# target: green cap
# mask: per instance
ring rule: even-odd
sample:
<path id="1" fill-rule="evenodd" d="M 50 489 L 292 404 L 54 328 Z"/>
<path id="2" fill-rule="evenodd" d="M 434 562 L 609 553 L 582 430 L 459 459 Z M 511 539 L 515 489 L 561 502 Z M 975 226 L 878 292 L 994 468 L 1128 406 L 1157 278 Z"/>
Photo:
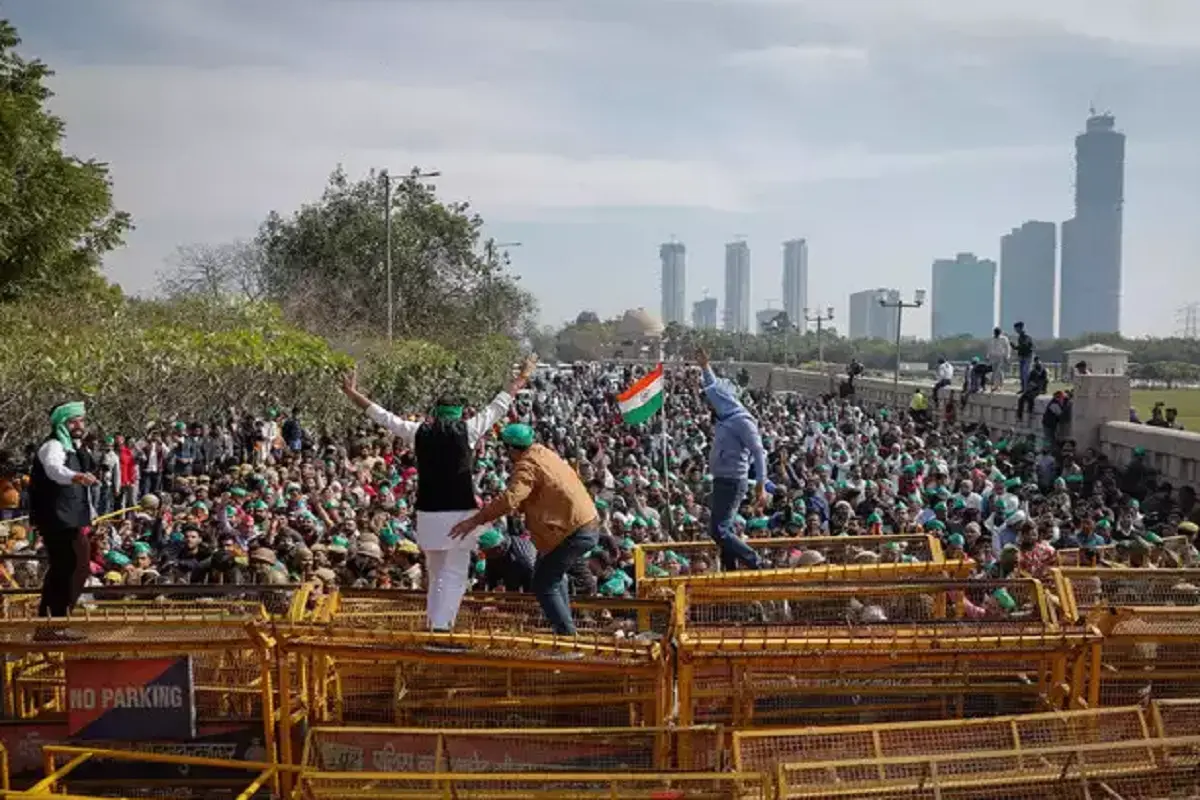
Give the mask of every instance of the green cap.
<path id="1" fill-rule="evenodd" d="M 965 545 L 965 539 L 960 533 L 952 533 L 947 536 L 947 544 L 951 546 L 964 547 Z"/>
<path id="2" fill-rule="evenodd" d="M 133 551 L 136 556 L 151 554 L 151 549 L 149 544 L 145 542 L 136 542 L 133 546 Z"/>
<path id="3" fill-rule="evenodd" d="M 243 488 L 238 486 L 234 486 L 230 491 L 231 496 L 236 497 L 243 497 L 247 496 L 247 491 Z"/>
<path id="4" fill-rule="evenodd" d="M 946 528 L 945 524 L 939 520 L 934 519 L 925 524 L 925 528 L 929 530 L 939 530 L 937 531 L 945 530 Z"/>
<path id="5" fill-rule="evenodd" d="M 756 517 L 748 521 L 746 525 L 747 530 L 766 530 L 769 526 L 769 518 L 760 516 L 761 517 Z"/>
<path id="6" fill-rule="evenodd" d="M 932 506 L 932 510 L 936 512 L 940 511 L 944 512 L 948 510 L 947 506 L 945 502 L 938 502 Z"/>
<path id="7" fill-rule="evenodd" d="M 498 531 L 493 528 L 487 530 L 479 536 L 478 541 L 479 548 L 484 549 L 489 549 L 499 546 L 503 540 L 503 535 Z"/>
<path id="8" fill-rule="evenodd" d="M 108 565 L 115 567 L 124 567 L 130 565 L 131 561 L 125 554 L 115 550 L 111 550 L 106 553 L 105 560 Z"/>
<path id="9" fill-rule="evenodd" d="M 508 425 L 502 429 L 500 436 L 501 440 L 506 444 L 517 449 L 526 449 L 533 445 L 535 438 L 533 429 L 528 425 L 521 423 L 514 423 Z"/>
<path id="10" fill-rule="evenodd" d="M 1017 610 L 1017 603 L 1007 589 L 1003 588 L 999 588 L 994 591 L 992 596 L 997 602 L 1001 609 L 1007 612 L 1011 612 Z"/>
<path id="11" fill-rule="evenodd" d="M 867 516 L 866 521 L 869 524 L 882 524 L 882 516 L 878 511 L 873 512 Z"/>

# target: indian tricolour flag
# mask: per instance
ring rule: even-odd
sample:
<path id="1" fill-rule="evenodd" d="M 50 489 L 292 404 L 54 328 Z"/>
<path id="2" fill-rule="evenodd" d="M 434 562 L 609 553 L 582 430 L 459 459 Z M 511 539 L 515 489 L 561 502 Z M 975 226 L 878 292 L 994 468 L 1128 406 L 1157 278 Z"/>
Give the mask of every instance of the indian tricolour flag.
<path id="1" fill-rule="evenodd" d="M 635 383 L 627 390 L 618 396 L 619 405 L 624 420 L 627 424 L 634 425 L 644 423 L 663 408 L 664 396 L 663 367 L 660 363 L 650 372 Z"/>

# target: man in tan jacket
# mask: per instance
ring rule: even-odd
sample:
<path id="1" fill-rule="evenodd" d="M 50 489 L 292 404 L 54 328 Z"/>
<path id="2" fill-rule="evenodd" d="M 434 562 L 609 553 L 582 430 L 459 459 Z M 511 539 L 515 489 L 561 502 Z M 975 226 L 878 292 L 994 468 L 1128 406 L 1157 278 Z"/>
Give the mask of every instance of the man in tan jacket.
<path id="1" fill-rule="evenodd" d="M 457 524 L 450 533 L 451 538 L 461 538 L 503 516 L 519 512 L 523 514 L 538 556 L 532 580 L 533 590 L 553 630 L 559 635 L 574 635 L 576 631 L 570 611 L 566 575 L 569 568 L 597 545 L 599 536 L 594 501 L 573 469 L 551 449 L 536 443 L 532 428 L 523 424 L 510 424 L 503 429 L 500 436 L 515 467 L 506 490 L 478 512 Z"/>

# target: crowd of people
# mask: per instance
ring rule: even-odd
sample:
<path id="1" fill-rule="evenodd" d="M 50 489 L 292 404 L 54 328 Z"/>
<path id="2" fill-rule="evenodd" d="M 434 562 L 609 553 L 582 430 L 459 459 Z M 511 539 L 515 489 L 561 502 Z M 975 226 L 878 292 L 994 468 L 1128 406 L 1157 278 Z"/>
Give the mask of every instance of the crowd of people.
<path id="1" fill-rule="evenodd" d="M 46 577 L 45 611 L 58 617 L 86 586 L 185 583 L 282 585 L 306 580 L 332 586 L 428 590 L 431 628 L 450 630 L 463 590 L 537 593 L 555 629 L 573 631 L 561 612 L 568 593 L 620 597 L 635 595 L 634 546 L 662 542 L 646 558 L 646 576 L 694 574 L 717 569 L 811 566 L 826 560 L 827 550 L 805 545 L 805 538 L 875 536 L 852 549 L 855 562 L 888 562 L 922 558 L 888 535 L 924 533 L 938 537 L 947 556 L 967 558 L 979 576 L 1045 575 L 1066 548 L 1085 564 L 1103 557 L 1140 565 L 1195 563 L 1200 508 L 1194 490 L 1162 481 L 1140 455 L 1122 468 L 1060 436 L 995 439 L 987 429 L 909 408 L 864 408 L 842 393 L 818 396 L 749 390 L 721 377 L 701 352 L 693 363 L 668 366 L 664 410 L 644 425 L 623 423 L 618 395 L 641 375 L 639 368 L 595 363 L 562 370 L 525 364 L 510 386 L 474 408 L 459 398 L 439 398 L 433 409 L 381 409 L 362 394 L 351 376 L 340 389 L 365 412 L 359 427 L 336 436 L 307 431 L 302 409 L 204 423 L 183 421 L 141 432 L 101 436 L 88 431 L 81 403 L 55 408 L 47 441 L 31 444 L 24 457 L 0 456 L 0 562 L 10 580 L 29 583 L 39 562 L 10 556 L 47 553 L 61 574 Z M 77 491 L 83 507 L 47 507 L 29 494 L 40 479 Z M 720 555 L 685 555 L 670 544 L 712 538 Z M 46 527 L 77 525 L 81 536 L 64 545 Z M 789 541 L 750 547 L 744 540 L 775 538 Z"/>

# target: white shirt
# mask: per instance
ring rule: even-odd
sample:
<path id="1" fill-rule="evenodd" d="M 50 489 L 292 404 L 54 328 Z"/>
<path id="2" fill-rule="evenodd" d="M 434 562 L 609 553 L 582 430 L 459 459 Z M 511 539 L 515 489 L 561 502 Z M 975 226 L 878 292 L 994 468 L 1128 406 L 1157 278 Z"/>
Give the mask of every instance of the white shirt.
<path id="1" fill-rule="evenodd" d="M 77 473 L 66 466 L 66 451 L 61 443 L 56 439 L 49 439 L 39 449 L 37 455 L 47 476 L 57 484 L 65 486 L 71 485 Z"/>
<path id="2" fill-rule="evenodd" d="M 954 367 L 949 361 L 945 361 L 937 366 L 937 370 L 936 374 L 939 381 L 953 381 Z"/>
<path id="3" fill-rule="evenodd" d="M 508 411 L 514 399 L 506 392 L 501 391 L 481 413 L 465 422 L 469 446 L 474 448 L 477 443 Z M 366 410 L 366 414 L 371 420 L 385 428 L 398 437 L 406 448 L 414 447 L 417 430 L 424 423 L 406 420 L 384 409 L 373 402 Z"/>
<path id="4" fill-rule="evenodd" d="M 1001 334 L 1000 336 L 992 338 L 989 343 L 988 352 L 988 359 L 991 361 L 1005 361 L 1009 359 L 1011 354 L 1011 347 L 1008 335 Z"/>

